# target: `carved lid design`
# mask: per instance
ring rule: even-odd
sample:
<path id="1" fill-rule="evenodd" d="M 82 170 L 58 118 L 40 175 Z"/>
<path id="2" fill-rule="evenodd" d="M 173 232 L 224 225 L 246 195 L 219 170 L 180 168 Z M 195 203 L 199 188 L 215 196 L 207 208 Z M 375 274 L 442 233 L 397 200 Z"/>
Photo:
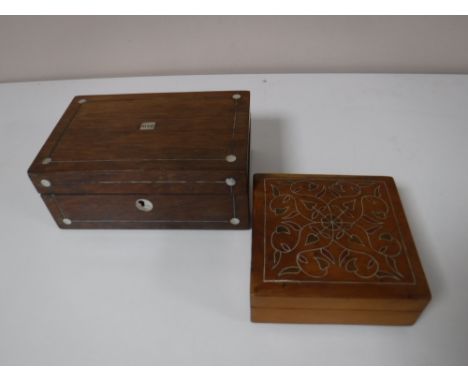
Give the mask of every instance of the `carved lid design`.
<path id="1" fill-rule="evenodd" d="M 340 282 L 415 282 L 393 206 L 389 198 L 387 187 L 385 181 L 369 180 L 352 181 L 344 179 L 300 180 L 295 181 L 267 178 L 263 181 L 266 196 L 265 233 L 266 237 L 265 256 L 265 280 L 282 281 L 312 281 L 316 280 Z"/>
<path id="2" fill-rule="evenodd" d="M 254 193 L 253 252 L 252 273 L 253 287 L 278 285 L 310 289 L 319 284 L 326 284 L 339 288 L 353 285 L 361 291 L 364 286 L 394 286 L 426 288 L 426 282 L 393 179 L 388 177 L 336 176 L 271 174 L 267 175 L 255 175 Z"/>

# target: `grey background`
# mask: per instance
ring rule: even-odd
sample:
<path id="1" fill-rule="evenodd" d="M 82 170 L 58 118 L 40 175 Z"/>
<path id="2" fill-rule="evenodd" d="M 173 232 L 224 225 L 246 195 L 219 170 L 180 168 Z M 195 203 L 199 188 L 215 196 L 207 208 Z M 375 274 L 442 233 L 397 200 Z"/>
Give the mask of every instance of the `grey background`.
<path id="1" fill-rule="evenodd" d="M 468 364 L 468 260 L 466 242 L 468 222 L 468 151 L 465 146 L 468 141 L 468 75 L 311 75 L 264 75 L 153 77 L 0 84 L 0 364 L 104 365 L 147 364 Z M 253 324 L 249 321 L 250 231 L 142 230 L 59 230 L 27 177 L 26 170 L 74 94 L 218 90 L 250 89 L 252 102 L 252 172 L 269 172 L 388 175 L 395 178 L 434 298 L 416 324 L 411 327 Z"/>
<path id="2" fill-rule="evenodd" d="M 75 17 L 59 16 L 23 17 L 2 16 L 0 20 L 0 82 L 76 78 L 189 74 L 273 73 L 334 72 L 441 73 L 468 73 L 468 16 L 217 16 L 135 16 L 113 17 L 79 16 Z"/>

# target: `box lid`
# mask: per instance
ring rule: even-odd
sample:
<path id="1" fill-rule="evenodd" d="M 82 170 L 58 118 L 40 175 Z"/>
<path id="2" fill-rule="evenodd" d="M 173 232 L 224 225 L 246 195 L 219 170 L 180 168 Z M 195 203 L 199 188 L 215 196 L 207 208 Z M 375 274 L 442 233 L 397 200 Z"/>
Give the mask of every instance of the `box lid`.
<path id="1" fill-rule="evenodd" d="M 113 172 L 134 171 L 152 171 L 159 174 L 168 174 L 175 171 L 218 171 L 223 172 L 246 171 L 248 165 L 249 115 L 250 95 L 248 91 L 211 92 L 106 95 L 94 96 L 78 96 L 74 98 L 29 169 L 30 174 L 70 173 L 91 172 L 109 174 Z"/>
<path id="2" fill-rule="evenodd" d="M 430 292 L 401 203 L 393 178 L 378 176 L 297 175 L 284 174 L 256 174 L 254 178 L 252 266 L 251 271 L 251 307 L 269 308 L 400 310 L 421 311 L 430 299 Z"/>

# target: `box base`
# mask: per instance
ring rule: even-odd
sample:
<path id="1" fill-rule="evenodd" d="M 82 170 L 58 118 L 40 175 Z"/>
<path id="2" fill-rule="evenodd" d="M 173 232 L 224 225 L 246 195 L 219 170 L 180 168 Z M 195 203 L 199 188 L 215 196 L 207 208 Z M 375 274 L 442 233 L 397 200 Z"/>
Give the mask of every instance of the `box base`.
<path id="1" fill-rule="evenodd" d="M 413 325 L 422 312 L 416 311 L 396 311 L 374 310 L 330 310 L 308 309 L 293 309 L 271 308 L 251 308 L 251 321 L 261 323 L 293 323 L 326 324 L 356 324 L 379 325 Z"/>

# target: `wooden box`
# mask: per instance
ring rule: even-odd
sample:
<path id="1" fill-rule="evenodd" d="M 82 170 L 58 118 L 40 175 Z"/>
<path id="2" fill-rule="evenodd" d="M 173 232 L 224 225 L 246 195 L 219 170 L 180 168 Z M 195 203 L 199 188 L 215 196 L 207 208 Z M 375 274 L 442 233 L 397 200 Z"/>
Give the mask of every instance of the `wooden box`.
<path id="1" fill-rule="evenodd" d="M 254 178 L 253 213 L 253 237 L 251 279 L 251 319 L 255 322 L 294 323 L 335 323 L 405 325 L 414 323 L 431 298 L 428 286 L 393 179 L 389 177 L 363 176 L 256 174 Z"/>
<path id="2" fill-rule="evenodd" d="M 248 91 L 211 92 L 85 96 L 75 97 L 29 168 L 28 174 L 60 228 L 246 228 L 250 227 L 249 210 L 249 147 L 250 117 L 249 112 L 250 96 Z"/>

